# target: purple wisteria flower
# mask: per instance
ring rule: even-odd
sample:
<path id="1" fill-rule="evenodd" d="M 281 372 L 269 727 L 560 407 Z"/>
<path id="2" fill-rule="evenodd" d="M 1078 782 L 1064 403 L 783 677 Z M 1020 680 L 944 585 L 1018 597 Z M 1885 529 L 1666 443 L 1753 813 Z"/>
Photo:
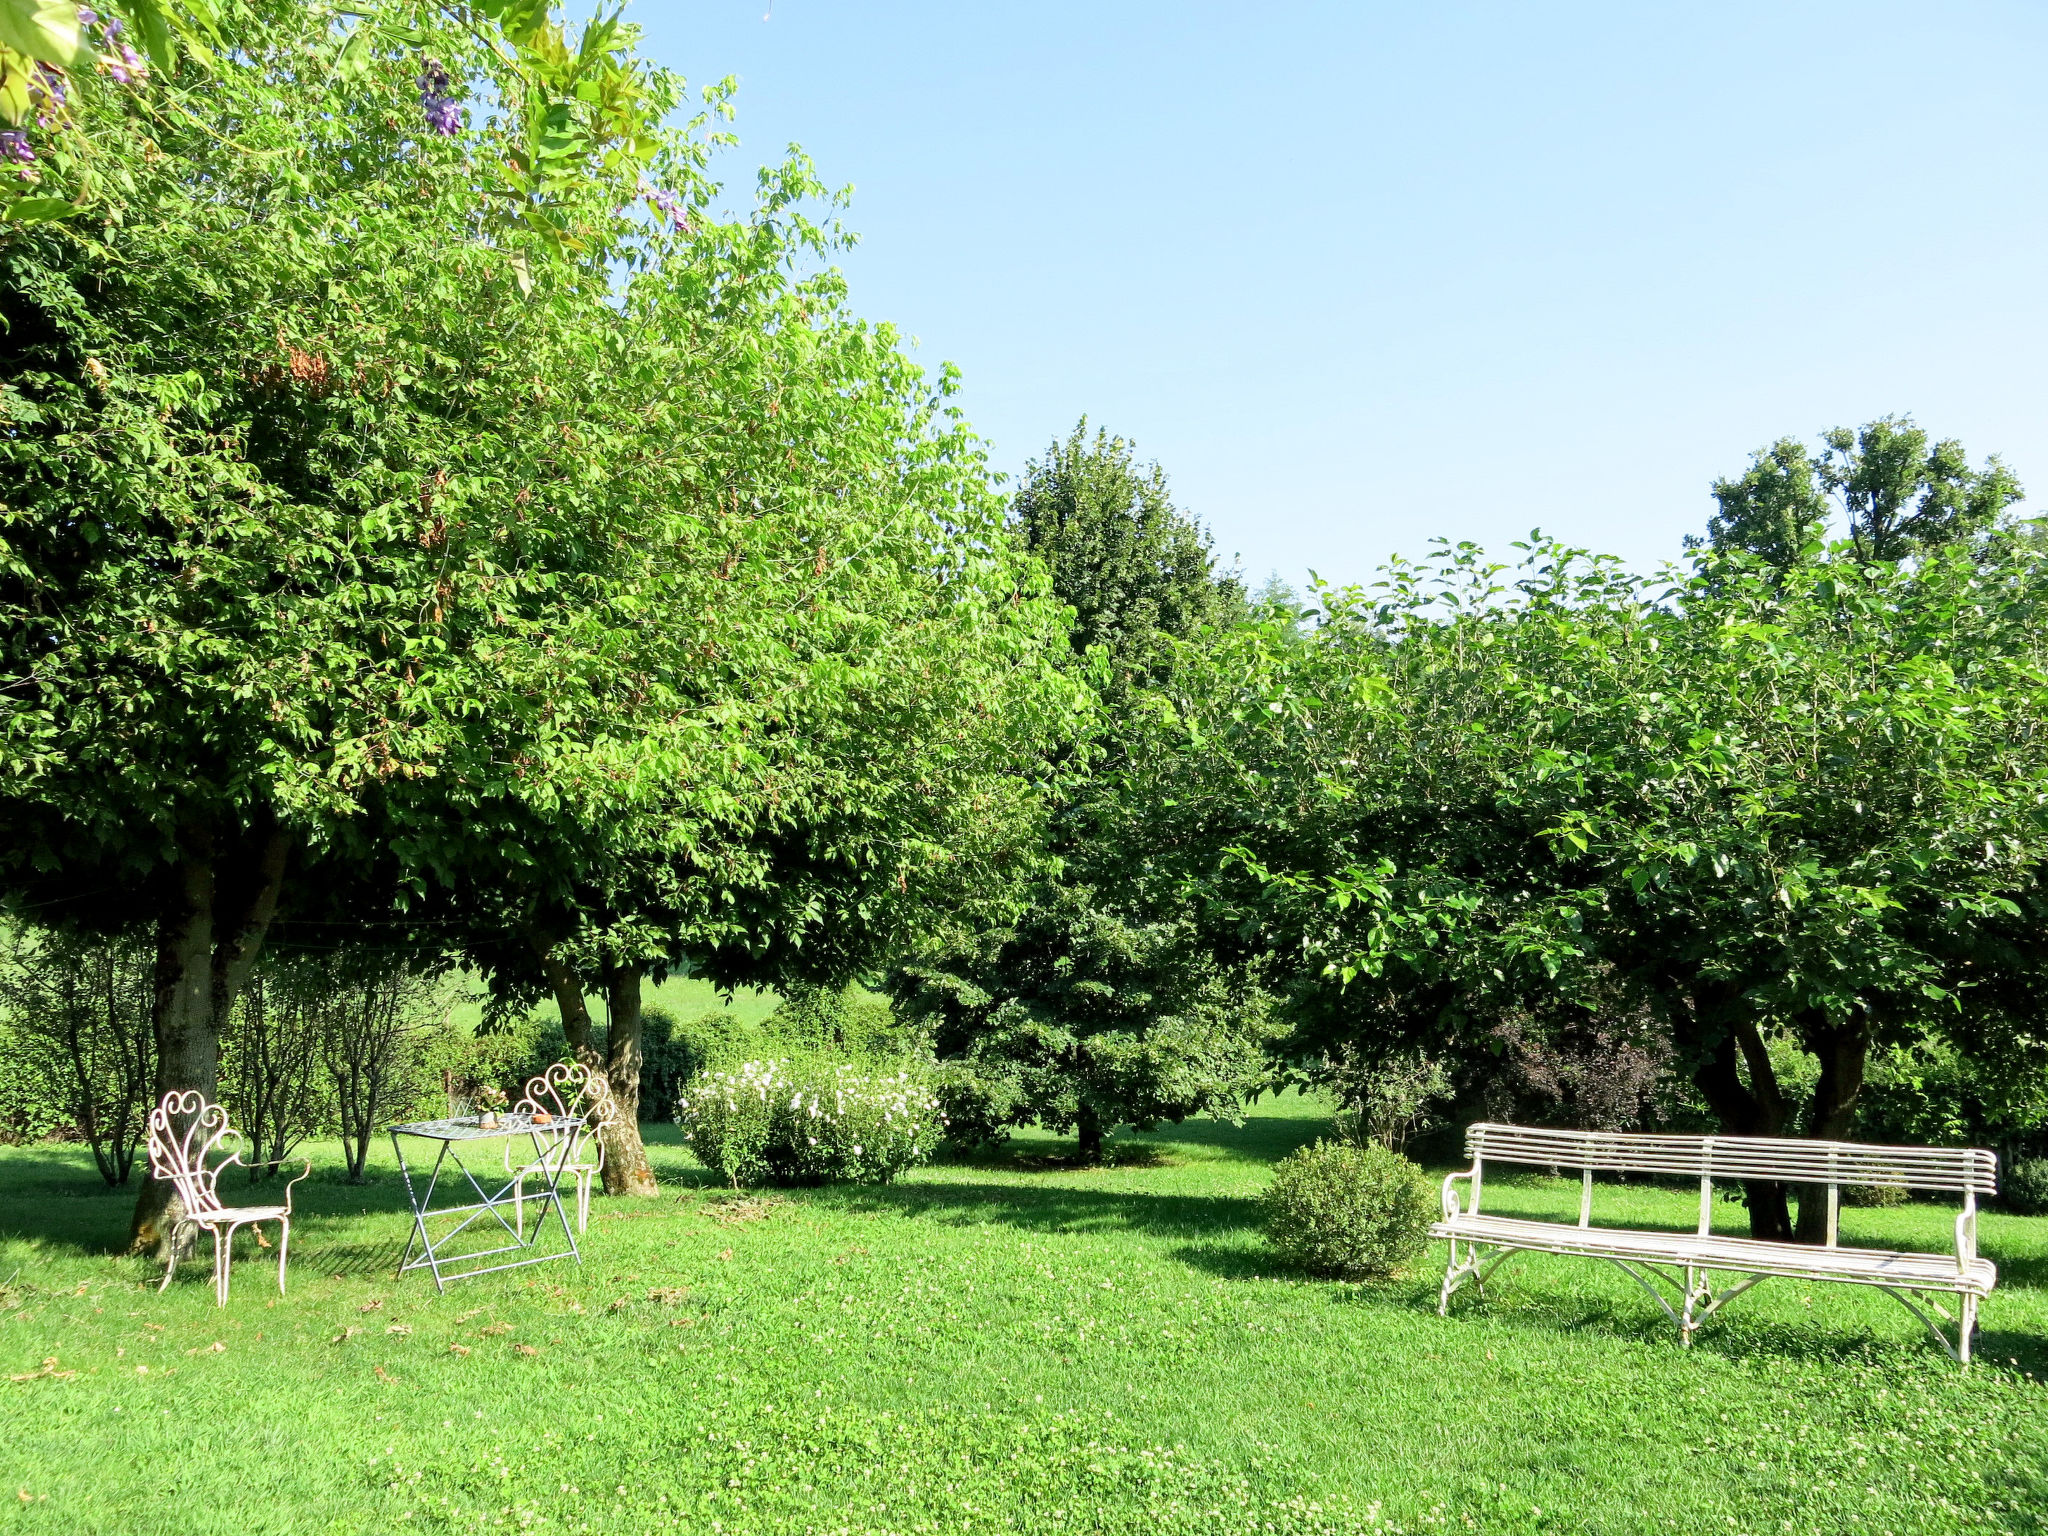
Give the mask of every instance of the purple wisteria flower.
<path id="1" fill-rule="evenodd" d="M 119 16 L 103 15 L 88 7 L 80 7 L 77 14 L 80 24 L 88 33 L 97 29 L 105 46 L 117 55 L 106 61 L 110 77 L 119 84 L 134 84 L 146 76 L 148 68 L 132 46 L 124 41 L 125 25 Z"/>
<path id="2" fill-rule="evenodd" d="M 37 161 L 37 156 L 24 131 L 17 129 L 0 130 L 0 160 L 26 165 Z"/>
<path id="3" fill-rule="evenodd" d="M 418 80 L 421 94 L 419 99 L 428 129 L 443 136 L 454 136 L 461 129 L 460 108 L 451 95 L 451 80 L 446 70 L 437 61 L 429 59 Z"/>
<path id="4" fill-rule="evenodd" d="M 649 186 L 645 190 L 649 201 L 679 232 L 688 233 L 692 227 L 683 201 L 676 193 L 663 188 Z"/>

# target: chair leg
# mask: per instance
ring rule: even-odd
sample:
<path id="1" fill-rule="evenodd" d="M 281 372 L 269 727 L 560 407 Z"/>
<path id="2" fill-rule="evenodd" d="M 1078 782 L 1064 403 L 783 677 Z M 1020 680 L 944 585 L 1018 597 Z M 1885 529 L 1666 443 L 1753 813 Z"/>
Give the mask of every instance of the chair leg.
<path id="1" fill-rule="evenodd" d="M 586 1233 L 591 1192 L 591 1177 L 593 1170 L 587 1167 L 578 1170 L 578 1200 L 579 1204 L 578 1231 L 579 1235 Z"/>
<path id="2" fill-rule="evenodd" d="M 215 1226 L 213 1230 L 216 1255 L 216 1284 L 217 1306 L 225 1306 L 228 1298 L 228 1291 L 233 1229 L 229 1227 Z"/>
<path id="3" fill-rule="evenodd" d="M 165 1276 L 159 1287 L 159 1295 L 167 1289 L 176 1270 L 179 1252 L 178 1235 L 183 1222 L 174 1223 L 169 1236 L 168 1248 L 169 1254 Z"/>
<path id="4" fill-rule="evenodd" d="M 290 1222 L 288 1216 L 280 1219 L 280 1229 L 278 1282 L 280 1294 L 285 1294 L 286 1286 L 286 1266 L 289 1242 Z"/>
<path id="5" fill-rule="evenodd" d="M 1971 1361 L 1972 1336 L 1976 1328 L 1976 1319 L 1979 1300 L 1975 1295 L 1966 1295 L 1962 1302 L 1959 1334 L 1958 1357 L 1959 1364 L 1966 1368 Z"/>
<path id="6" fill-rule="evenodd" d="M 515 1215 L 515 1232 L 519 1241 L 524 1242 L 523 1203 L 523 1190 L 525 1174 L 521 1172 L 515 1176 L 513 1184 L 513 1200 Z"/>

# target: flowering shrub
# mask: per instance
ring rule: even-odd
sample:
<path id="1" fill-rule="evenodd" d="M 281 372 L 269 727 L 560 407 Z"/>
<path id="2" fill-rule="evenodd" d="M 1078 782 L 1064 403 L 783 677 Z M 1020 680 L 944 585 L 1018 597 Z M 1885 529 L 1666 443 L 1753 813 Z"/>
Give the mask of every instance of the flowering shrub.
<path id="1" fill-rule="evenodd" d="M 848 1063 L 784 1059 L 747 1061 L 731 1069 L 699 1072 L 678 1098 L 675 1117 L 698 1159 L 737 1186 L 764 1182 L 813 1183 L 832 1181 L 888 1183 L 903 1169 L 926 1161 L 944 1128 L 933 1093 L 907 1072 L 885 1073 Z"/>

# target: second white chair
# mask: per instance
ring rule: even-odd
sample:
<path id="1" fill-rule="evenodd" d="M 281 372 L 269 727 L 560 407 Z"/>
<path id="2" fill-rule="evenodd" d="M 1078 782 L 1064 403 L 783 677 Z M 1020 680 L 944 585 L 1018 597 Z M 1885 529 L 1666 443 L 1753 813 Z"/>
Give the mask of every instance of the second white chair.
<path id="1" fill-rule="evenodd" d="M 528 1177 L 542 1178 L 559 1169 L 558 1182 L 575 1179 L 578 1235 L 587 1230 L 592 1183 L 601 1176 L 604 1165 L 603 1131 L 616 1119 L 617 1105 L 604 1078 L 580 1063 L 558 1063 L 529 1081 L 513 1113 L 521 1115 L 548 1114 L 552 1126 L 536 1129 L 536 1155 L 523 1161 L 508 1140 L 505 1152 L 505 1170 L 514 1182 L 515 1225 L 523 1241 L 524 1182 Z M 559 1145 L 562 1137 L 570 1139 L 566 1150 Z"/>

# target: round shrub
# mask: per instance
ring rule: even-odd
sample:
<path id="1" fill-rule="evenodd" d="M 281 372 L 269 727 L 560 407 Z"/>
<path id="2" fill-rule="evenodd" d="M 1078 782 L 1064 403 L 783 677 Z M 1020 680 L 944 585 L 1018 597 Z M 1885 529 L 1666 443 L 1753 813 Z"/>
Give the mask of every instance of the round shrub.
<path id="1" fill-rule="evenodd" d="M 1376 1280 L 1394 1275 L 1421 1253 L 1438 1206 L 1437 1192 L 1422 1169 L 1406 1158 L 1378 1144 L 1365 1146 L 1320 1141 L 1296 1150 L 1279 1163 L 1264 1197 L 1265 1229 L 1271 1244 L 1289 1261 L 1320 1276 Z"/>
<path id="2" fill-rule="evenodd" d="M 700 1071 L 677 1100 L 675 1118 L 698 1159 L 734 1184 L 851 1182 L 885 1184 L 906 1168 L 927 1161 L 944 1128 L 932 1092 L 906 1072 L 883 1073 L 847 1063 L 783 1058 L 742 1062 L 732 1069 Z"/>
<path id="3" fill-rule="evenodd" d="M 2009 1211 L 2022 1215 L 2048 1215 L 2048 1158 L 2017 1159 L 2006 1169 L 2000 1182 L 2002 1202 Z"/>

